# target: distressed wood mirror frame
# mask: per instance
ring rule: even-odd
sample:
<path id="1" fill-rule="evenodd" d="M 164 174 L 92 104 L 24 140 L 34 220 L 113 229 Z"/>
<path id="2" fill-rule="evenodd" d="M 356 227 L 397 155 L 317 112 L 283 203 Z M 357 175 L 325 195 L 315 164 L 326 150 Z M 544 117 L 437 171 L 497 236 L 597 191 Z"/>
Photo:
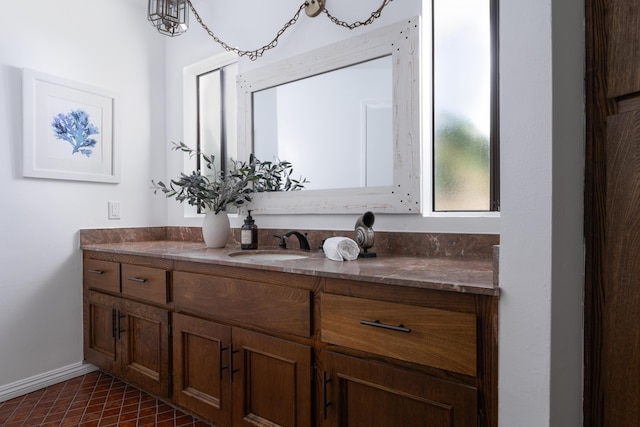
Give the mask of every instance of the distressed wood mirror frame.
<path id="1" fill-rule="evenodd" d="M 420 33 L 419 18 L 415 17 L 398 23 L 253 70 L 238 76 L 238 158 L 247 159 L 253 150 L 253 94 L 262 90 L 384 56 L 391 55 L 393 64 L 392 74 L 393 84 L 392 110 L 393 130 L 393 184 L 387 186 L 266 193 L 256 194 L 251 204 L 252 211 L 262 214 L 336 214 L 359 213 L 369 209 L 377 213 L 420 214 L 422 210 L 420 108 Z M 326 165 L 327 173 L 340 173 L 330 169 L 332 165 Z M 296 170 L 297 174 L 304 176 L 304 170 Z"/>

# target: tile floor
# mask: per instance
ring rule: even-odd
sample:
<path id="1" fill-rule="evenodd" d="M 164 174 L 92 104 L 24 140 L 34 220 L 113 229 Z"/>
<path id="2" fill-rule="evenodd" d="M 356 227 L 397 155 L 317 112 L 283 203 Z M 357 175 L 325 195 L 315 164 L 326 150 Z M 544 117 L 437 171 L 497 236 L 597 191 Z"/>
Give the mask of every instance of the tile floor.
<path id="1" fill-rule="evenodd" d="M 97 371 L 0 403 L 0 427 L 34 427 L 38 426 L 55 427 L 79 426 L 86 427 L 108 426 L 131 427 L 153 426 L 168 427 L 186 426 L 191 427 L 205 427 L 209 425 L 162 402 L 132 386 L 101 372 Z"/>

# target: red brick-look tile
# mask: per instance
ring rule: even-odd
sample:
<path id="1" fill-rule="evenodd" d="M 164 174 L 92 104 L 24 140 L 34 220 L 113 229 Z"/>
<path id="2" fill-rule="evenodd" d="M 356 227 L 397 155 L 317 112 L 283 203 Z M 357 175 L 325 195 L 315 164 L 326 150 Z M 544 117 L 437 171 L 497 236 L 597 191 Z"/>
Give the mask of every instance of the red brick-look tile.
<path id="1" fill-rule="evenodd" d="M 0 426 L 7 427 L 144 427 L 160 426 L 175 427 L 181 426 L 192 427 L 205 427 L 209 425 L 162 402 L 132 386 L 101 372 L 94 372 L 0 403 Z"/>

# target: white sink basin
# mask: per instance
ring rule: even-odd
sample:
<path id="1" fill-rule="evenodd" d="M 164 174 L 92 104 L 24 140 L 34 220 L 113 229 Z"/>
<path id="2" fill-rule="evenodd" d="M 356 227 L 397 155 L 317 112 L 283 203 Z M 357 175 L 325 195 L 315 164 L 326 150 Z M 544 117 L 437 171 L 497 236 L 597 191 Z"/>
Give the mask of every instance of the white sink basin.
<path id="1" fill-rule="evenodd" d="M 262 251 L 248 250 L 246 251 L 230 253 L 228 256 L 235 258 L 239 261 L 280 261 L 297 260 L 307 258 L 311 255 L 305 252 L 285 251 L 287 250 L 276 251 Z"/>

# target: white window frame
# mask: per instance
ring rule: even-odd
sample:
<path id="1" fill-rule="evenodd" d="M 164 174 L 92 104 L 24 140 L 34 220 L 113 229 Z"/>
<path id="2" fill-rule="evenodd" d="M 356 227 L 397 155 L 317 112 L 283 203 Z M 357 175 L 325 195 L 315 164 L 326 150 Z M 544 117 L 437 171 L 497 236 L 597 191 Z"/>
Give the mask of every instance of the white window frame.
<path id="1" fill-rule="evenodd" d="M 432 1 L 422 1 L 422 24 L 421 79 L 422 94 L 421 99 L 422 122 L 423 166 L 422 176 L 423 194 L 423 207 L 422 216 L 428 219 L 428 230 L 435 232 L 489 233 L 499 233 L 499 227 L 500 211 L 434 211 L 433 200 L 433 149 L 434 145 L 433 134 L 433 56 L 432 51 L 433 45 L 432 41 L 433 29 L 433 6 Z"/>

